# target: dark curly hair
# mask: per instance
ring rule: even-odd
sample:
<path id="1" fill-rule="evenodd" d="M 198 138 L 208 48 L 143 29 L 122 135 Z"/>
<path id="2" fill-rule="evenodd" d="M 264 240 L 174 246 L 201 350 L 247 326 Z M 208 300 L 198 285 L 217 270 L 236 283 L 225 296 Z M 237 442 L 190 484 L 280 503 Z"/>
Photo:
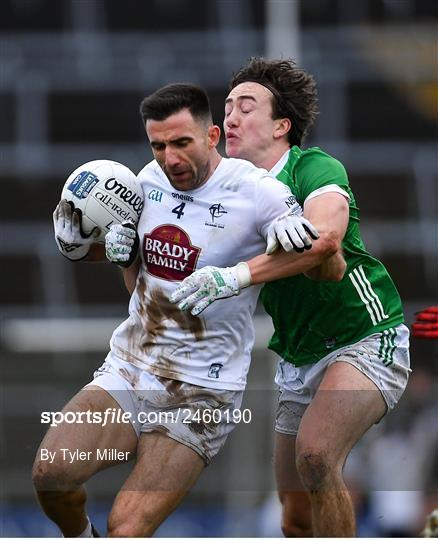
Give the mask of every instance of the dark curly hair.
<path id="1" fill-rule="evenodd" d="M 268 88 L 273 93 L 272 104 L 272 119 L 289 118 L 292 125 L 291 129 L 288 133 L 288 140 L 291 146 L 296 145 L 300 146 L 304 140 L 318 113 L 317 104 L 317 91 L 314 77 L 298 67 L 293 59 L 270 60 L 260 57 L 252 57 L 247 64 L 234 74 L 229 84 L 229 90 L 244 82 L 256 82 Z"/>

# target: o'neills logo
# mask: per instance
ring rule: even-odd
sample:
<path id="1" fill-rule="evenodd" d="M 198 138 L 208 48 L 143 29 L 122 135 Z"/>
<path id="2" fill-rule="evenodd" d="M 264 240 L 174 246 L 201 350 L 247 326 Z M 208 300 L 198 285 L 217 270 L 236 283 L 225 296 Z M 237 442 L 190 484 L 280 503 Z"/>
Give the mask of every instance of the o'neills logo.
<path id="1" fill-rule="evenodd" d="M 152 230 L 150 234 L 145 234 L 143 240 L 143 253 L 144 259 L 148 272 L 156 277 L 172 281 L 180 281 L 190 275 L 194 271 L 201 248 L 192 245 L 188 234 L 182 229 L 174 225 L 162 225 Z"/>
<path id="2" fill-rule="evenodd" d="M 112 191 L 122 200 L 131 206 L 139 217 L 143 208 L 144 204 L 141 196 L 137 195 L 135 192 L 128 188 L 123 184 L 119 182 L 114 178 L 109 178 L 105 183 L 105 187 L 108 192 Z"/>

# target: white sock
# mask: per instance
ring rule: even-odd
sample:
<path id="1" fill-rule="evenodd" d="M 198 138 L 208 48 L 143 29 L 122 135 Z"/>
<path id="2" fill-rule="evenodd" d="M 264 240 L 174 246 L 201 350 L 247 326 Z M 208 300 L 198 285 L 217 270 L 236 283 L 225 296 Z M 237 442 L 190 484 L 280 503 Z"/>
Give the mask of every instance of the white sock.
<path id="1" fill-rule="evenodd" d="M 92 533 L 91 523 L 87 515 L 87 524 L 84 530 L 83 531 L 77 538 L 93 538 Z"/>

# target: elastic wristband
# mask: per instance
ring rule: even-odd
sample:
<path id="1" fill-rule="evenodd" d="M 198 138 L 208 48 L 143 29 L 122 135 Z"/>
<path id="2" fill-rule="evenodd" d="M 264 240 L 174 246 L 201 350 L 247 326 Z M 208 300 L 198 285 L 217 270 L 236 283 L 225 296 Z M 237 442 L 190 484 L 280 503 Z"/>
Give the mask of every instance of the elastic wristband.
<path id="1" fill-rule="evenodd" d="M 245 288 L 251 285 L 252 281 L 251 277 L 251 273 L 248 264 L 245 262 L 239 262 L 235 267 L 237 281 L 240 289 Z"/>

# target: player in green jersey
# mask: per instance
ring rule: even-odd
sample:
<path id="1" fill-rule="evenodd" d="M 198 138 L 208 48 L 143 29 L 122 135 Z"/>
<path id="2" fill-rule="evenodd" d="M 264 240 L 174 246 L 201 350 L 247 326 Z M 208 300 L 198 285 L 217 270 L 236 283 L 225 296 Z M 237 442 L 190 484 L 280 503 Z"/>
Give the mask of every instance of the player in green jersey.
<path id="1" fill-rule="evenodd" d="M 280 355 L 276 378 L 280 391 L 276 422 L 275 466 L 280 499 L 283 506 L 282 528 L 285 536 L 355 536 L 355 519 L 351 499 L 342 476 L 343 465 L 351 449 L 369 428 L 397 403 L 406 386 L 409 374 L 408 329 L 404 326 L 400 297 L 385 267 L 367 252 L 359 232 L 359 211 L 342 164 L 318 148 L 300 149 L 302 143 L 316 116 L 316 89 L 314 79 L 291 61 L 254 58 L 233 77 L 225 106 L 224 125 L 227 155 L 243 158 L 269 170 L 289 186 L 304 211 L 304 216 L 319 230 L 320 238 L 314 241 L 312 249 L 301 253 L 277 253 L 271 256 L 263 255 L 247 262 L 253 284 L 293 276 L 266 284 L 262 292 L 262 301 L 274 324 L 275 332 L 268 346 Z M 196 272 L 184 281 L 172 299 L 182 308 L 198 313 L 214 300 L 240 292 L 240 286 L 230 285 L 229 271 L 214 267 Z M 277 237 L 284 236 L 288 215 L 277 221 Z"/>

